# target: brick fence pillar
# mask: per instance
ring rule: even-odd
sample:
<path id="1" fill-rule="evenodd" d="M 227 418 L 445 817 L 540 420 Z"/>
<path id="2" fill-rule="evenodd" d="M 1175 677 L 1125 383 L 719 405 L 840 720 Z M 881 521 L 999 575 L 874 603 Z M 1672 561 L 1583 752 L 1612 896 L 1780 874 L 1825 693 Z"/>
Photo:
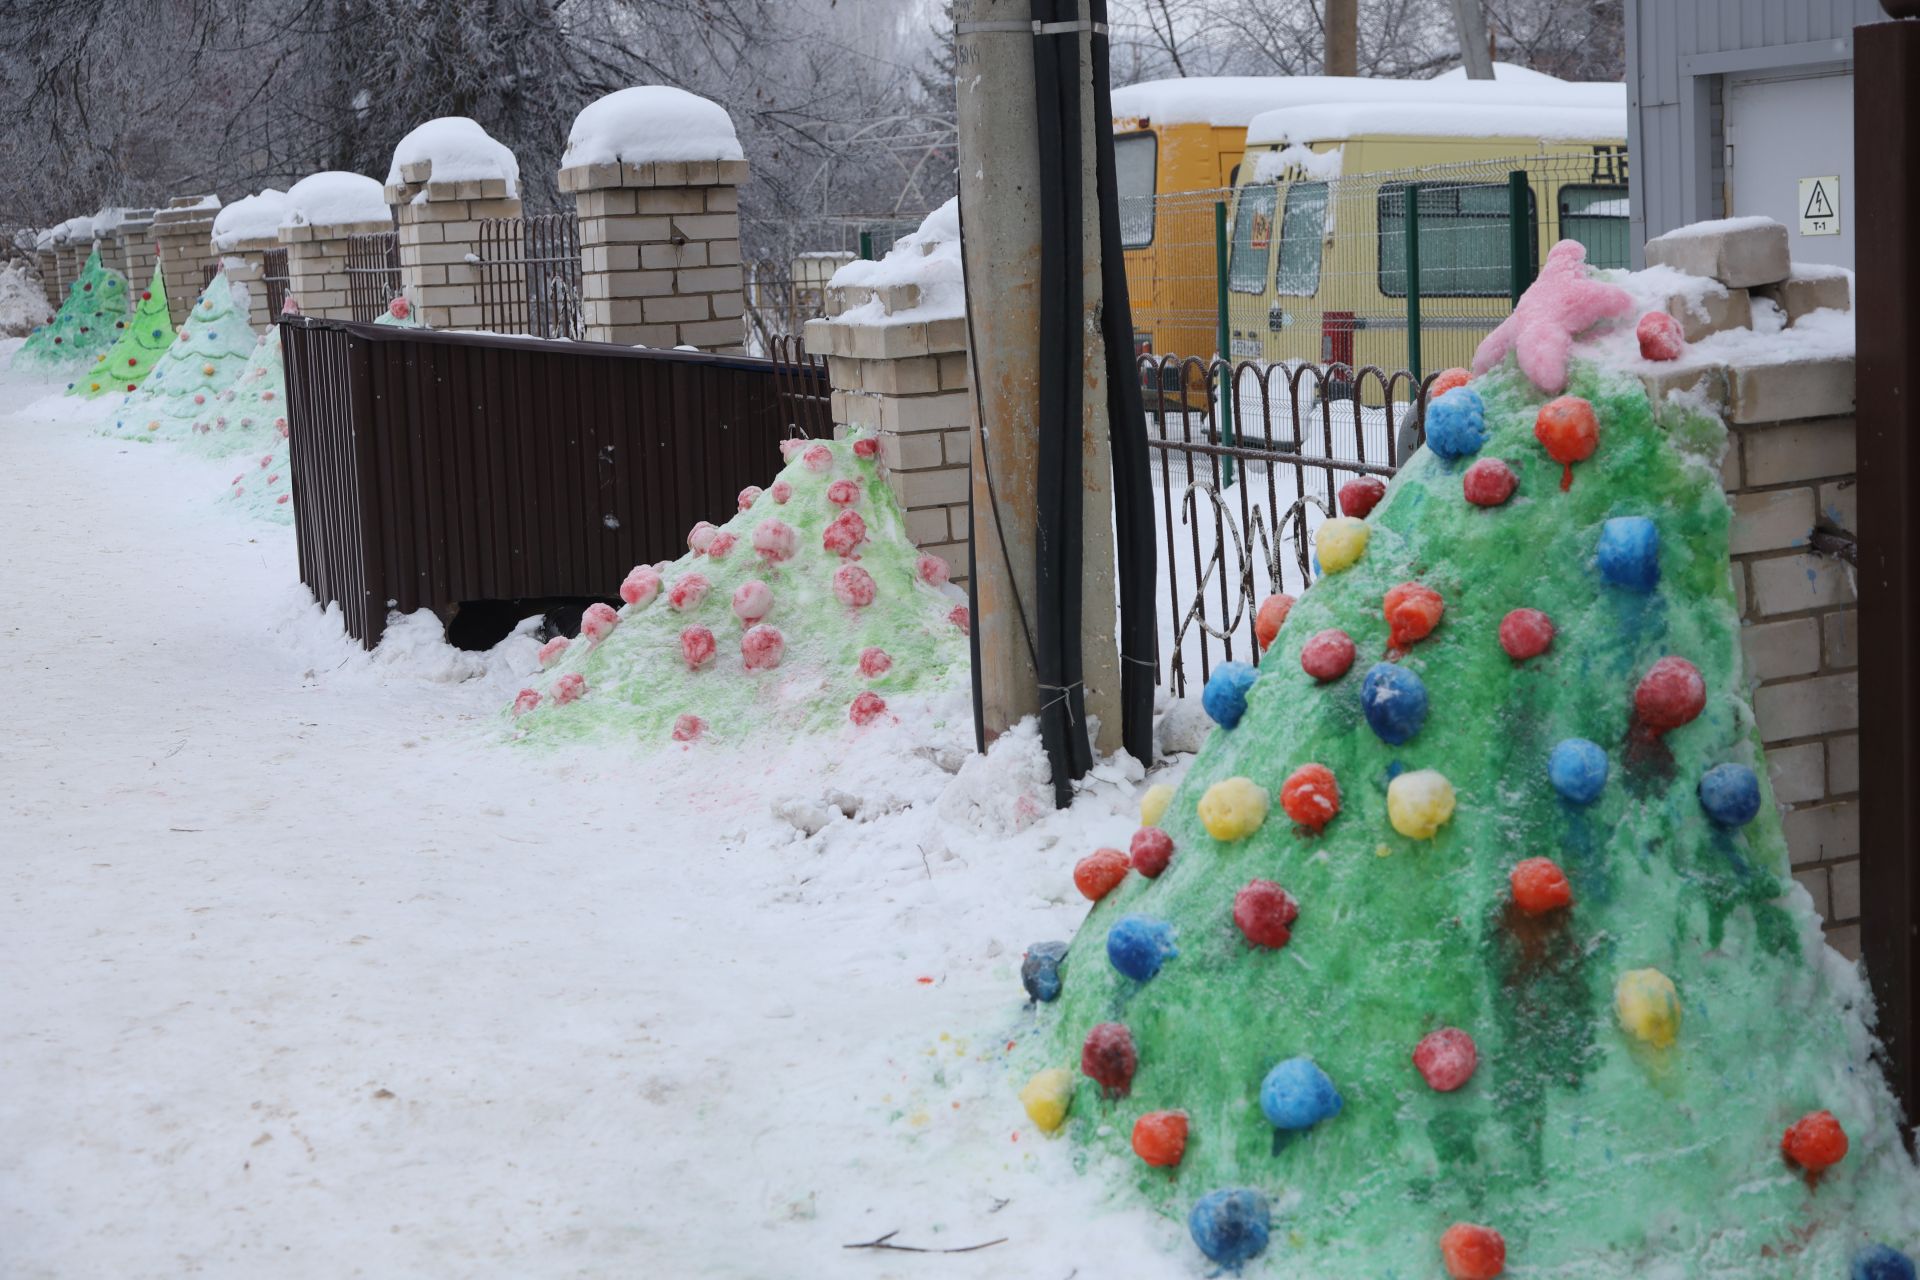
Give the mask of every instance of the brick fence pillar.
<path id="1" fill-rule="evenodd" d="M 280 242 L 288 251 L 289 295 L 297 298 L 304 315 L 327 319 L 353 320 L 354 316 L 349 297 L 346 268 L 349 236 L 392 231 L 392 223 L 386 219 L 334 225 L 312 224 L 280 227 Z"/>
<path id="2" fill-rule="evenodd" d="M 168 297 L 170 318 L 176 327 L 183 323 L 189 311 L 205 286 L 204 267 L 215 258 L 210 243 L 212 225 L 221 204 L 216 195 L 178 197 L 155 213 L 152 227 Z"/>
<path id="3" fill-rule="evenodd" d="M 229 282 L 247 285 L 249 299 L 248 322 L 257 331 L 263 330 L 278 319 L 269 312 L 265 279 L 265 252 L 281 247 L 280 240 L 259 238 L 233 242 L 218 253 L 225 267 Z"/>
<path id="4" fill-rule="evenodd" d="M 585 164 L 560 170 L 559 189 L 576 197 L 583 264 L 582 302 L 586 340 L 664 348 L 686 345 L 713 352 L 738 353 L 744 351 L 744 297 L 739 240 L 738 187 L 748 177 L 745 160 Z"/>
<path id="5" fill-rule="evenodd" d="M 827 292 L 828 318 L 809 321 L 805 331 L 809 351 L 827 356 L 832 387 L 832 414 L 839 436 L 854 430 L 879 436 L 881 469 L 904 512 L 907 532 L 918 546 L 946 559 L 957 582 L 965 582 L 969 535 L 971 401 L 968 393 L 966 328 L 963 317 L 891 320 L 893 314 L 910 312 L 922 305 L 919 286 L 909 283 L 872 288 L 860 285 L 832 285 Z"/>
<path id="6" fill-rule="evenodd" d="M 82 244 L 69 239 L 56 247 L 56 272 L 57 290 L 62 304 L 82 269 L 91 245 L 90 239 Z"/>
<path id="7" fill-rule="evenodd" d="M 59 249 L 49 241 L 36 245 L 35 258 L 43 291 L 51 309 L 55 311 L 64 303 L 65 295 L 61 288 L 59 274 L 60 270 Z"/>
<path id="8" fill-rule="evenodd" d="M 156 210 L 128 210 L 112 232 L 115 266 L 125 274 L 135 297 L 149 282 L 157 257 L 157 248 L 154 237 L 153 222 Z"/>
<path id="9" fill-rule="evenodd" d="M 510 193 L 505 178 L 451 182 L 433 181 L 431 160 L 419 160 L 398 167 L 402 182 L 386 184 L 385 197 L 395 209 L 402 284 L 419 320 L 434 329 L 478 329 L 484 327 L 480 297 L 480 219 L 521 217 L 522 201 Z"/>

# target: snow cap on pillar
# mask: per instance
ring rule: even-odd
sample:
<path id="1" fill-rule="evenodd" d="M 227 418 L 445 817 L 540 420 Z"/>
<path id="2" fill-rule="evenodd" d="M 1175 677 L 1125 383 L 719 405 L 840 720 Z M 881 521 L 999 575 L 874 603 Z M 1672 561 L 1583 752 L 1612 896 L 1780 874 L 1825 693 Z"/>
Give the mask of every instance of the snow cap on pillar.
<path id="1" fill-rule="evenodd" d="M 441 196 L 427 188 L 471 183 L 486 184 L 483 188 L 468 188 L 464 195 L 448 194 L 455 199 L 519 198 L 519 165 L 511 150 L 488 134 L 482 126 L 468 117 L 438 117 L 415 127 L 396 144 L 386 182 L 384 198 L 391 205 Z"/>
<path id="2" fill-rule="evenodd" d="M 742 161 L 745 157 L 730 117 L 722 106 L 676 87 L 654 85 L 627 87 L 604 96 L 582 109 L 573 123 L 561 162 L 563 170 L 592 165 L 639 164 L 685 161 Z"/>
<path id="3" fill-rule="evenodd" d="M 373 222 L 380 231 L 391 227 L 391 216 L 381 184 L 370 177 L 344 171 L 326 171 L 305 177 L 286 192 L 287 210 L 280 224 L 283 241 L 287 231 L 318 227 L 356 227 Z"/>

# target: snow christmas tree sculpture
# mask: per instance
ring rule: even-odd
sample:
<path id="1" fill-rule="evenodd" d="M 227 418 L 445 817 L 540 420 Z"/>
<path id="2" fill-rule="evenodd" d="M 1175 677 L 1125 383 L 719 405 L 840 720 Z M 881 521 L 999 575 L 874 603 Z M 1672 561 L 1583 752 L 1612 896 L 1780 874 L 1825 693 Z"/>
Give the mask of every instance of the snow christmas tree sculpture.
<path id="1" fill-rule="evenodd" d="M 174 340 L 163 275 L 157 263 L 148 287 L 138 295 L 134 311 L 117 341 L 110 350 L 97 357 L 96 362 L 69 389 L 69 393 L 91 399 L 116 392 L 124 394 L 135 391 Z"/>
<path id="2" fill-rule="evenodd" d="M 293 519 L 288 421 L 285 400 L 285 380 L 279 326 L 275 324 L 260 341 L 245 373 L 226 393 L 221 412 L 228 417 L 228 424 L 259 451 L 245 468 L 233 477 L 227 496 L 253 516 L 284 524 Z M 282 315 L 299 316 L 298 300 L 290 296 L 283 302 Z"/>
<path id="3" fill-rule="evenodd" d="M 194 433 L 211 434 L 217 413 L 217 396 L 243 373 L 255 345 L 255 336 L 248 322 L 244 287 L 236 290 L 222 269 L 210 281 L 178 330 L 175 339 L 137 391 L 127 394 L 108 420 L 106 433 L 136 438 L 180 440 Z"/>
<path id="4" fill-rule="evenodd" d="M 551 640 L 541 654 L 546 671 L 512 706 L 520 730 L 535 740 L 617 734 L 654 740 L 741 742 L 766 731 L 786 735 L 866 725 L 889 718 L 886 698 L 948 688 L 967 663 L 965 596 L 949 583 L 946 562 L 913 548 L 890 490 L 876 473 L 874 440 L 788 442 L 782 446 L 789 463 L 769 487 L 740 493 L 737 514 L 720 527 L 703 520 L 688 534 L 689 553 L 670 563 L 636 566 L 619 587 L 623 608 L 595 605 L 587 611 L 579 637 Z"/>
<path id="5" fill-rule="evenodd" d="M 185 443 L 195 451 L 216 457 L 269 448 L 287 437 L 285 381 L 279 325 L 273 325 L 259 338 L 246 364 L 232 384 L 213 396 L 211 414 L 196 419 Z"/>
<path id="6" fill-rule="evenodd" d="M 34 331 L 16 354 L 15 366 L 53 371 L 89 366 L 123 335 L 127 323 L 128 290 L 123 274 L 102 266 L 97 248 L 91 252 L 54 320 Z"/>
<path id="7" fill-rule="evenodd" d="M 1718 481 L 1719 423 L 1699 417 L 1657 424 L 1639 381 L 1575 361 L 1552 334 L 1505 334 L 1525 367 L 1570 393 L 1550 399 L 1509 362 L 1434 402 L 1427 441 L 1366 519 L 1329 519 L 1316 537 L 1322 577 L 1292 606 L 1258 669 L 1228 663 L 1210 678 L 1204 701 L 1219 724 L 1171 799 L 1153 793 L 1130 852 L 1083 850 L 1075 884 L 1096 903 L 1072 945 L 1036 944 L 1022 968 L 1040 1023 L 1022 1101 L 1040 1128 L 1063 1127 L 1154 1204 L 1186 1221 L 1195 1243 L 1214 1263 L 1287 1278 L 1553 1276 L 1883 1279 L 1920 1243 L 1920 1177 L 1901 1147 L 1896 1107 L 1873 1060 L 1859 974 L 1825 947 L 1808 895 L 1794 883 L 1748 700 L 1728 565 L 1729 510 Z M 1574 334 L 1597 317 L 1539 294 L 1532 309 Z"/>

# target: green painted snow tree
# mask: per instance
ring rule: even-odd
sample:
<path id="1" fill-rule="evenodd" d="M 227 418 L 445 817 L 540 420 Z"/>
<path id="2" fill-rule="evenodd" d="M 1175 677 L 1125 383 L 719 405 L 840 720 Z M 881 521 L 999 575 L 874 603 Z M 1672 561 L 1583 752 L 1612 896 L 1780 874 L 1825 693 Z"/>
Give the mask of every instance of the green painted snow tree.
<path id="1" fill-rule="evenodd" d="M 209 435 L 214 431 L 218 394 L 232 384 L 246 368 L 255 345 L 255 335 L 248 322 L 246 306 L 221 269 L 205 287 L 168 348 L 136 391 L 126 394 L 107 420 L 104 433 L 128 438 L 180 440 L 194 434 Z"/>
<path id="2" fill-rule="evenodd" d="M 1366 519 L 1329 519 L 1317 538 L 1322 575 L 1291 609 L 1257 671 L 1238 663 L 1214 673 L 1205 699 L 1219 723 L 1170 800 L 1151 795 L 1132 854 L 1087 851 L 1074 879 L 1097 904 L 1069 948 L 1035 946 L 1022 968 L 1039 1024 L 1017 1049 L 1028 1113 L 1043 1130 L 1064 1125 L 1088 1175 L 1116 1178 L 1189 1228 L 1215 1261 L 1286 1278 L 1556 1276 L 1845 1280 L 1857 1249 L 1920 1246 L 1920 1177 L 1902 1147 L 1896 1106 L 1871 1055 L 1870 1002 L 1857 972 L 1826 947 L 1808 896 L 1793 881 L 1749 700 L 1728 565 L 1729 508 L 1718 481 L 1721 424 L 1692 415 L 1658 422 L 1638 379 L 1564 361 L 1555 401 L 1506 364 L 1434 403 L 1427 440 Z"/>
<path id="3" fill-rule="evenodd" d="M 126 394 L 136 390 L 174 341 L 174 332 L 169 315 L 164 280 L 160 267 L 156 264 L 148 287 L 140 293 L 118 341 L 69 387 L 68 393 L 91 399 L 114 393 Z"/>
<path id="4" fill-rule="evenodd" d="M 15 355 L 15 366 L 49 371 L 70 370 L 91 365 L 124 334 L 127 321 L 128 289 L 124 275 L 102 265 L 97 247 L 90 254 L 53 321 L 35 330 Z"/>

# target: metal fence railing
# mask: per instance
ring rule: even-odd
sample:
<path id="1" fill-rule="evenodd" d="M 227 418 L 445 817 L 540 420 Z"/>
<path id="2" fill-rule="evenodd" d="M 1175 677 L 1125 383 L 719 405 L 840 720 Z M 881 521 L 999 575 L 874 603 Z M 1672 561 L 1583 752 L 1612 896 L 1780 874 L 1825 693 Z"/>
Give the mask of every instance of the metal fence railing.
<path id="1" fill-rule="evenodd" d="M 348 237 L 344 271 L 347 278 L 348 304 L 356 321 L 371 322 L 384 313 L 392 299 L 400 295 L 402 287 L 397 235 L 394 231 L 355 234 Z"/>
<path id="2" fill-rule="evenodd" d="M 1623 150 L 1611 146 L 1320 179 L 1279 163 L 1279 153 L 1248 153 L 1239 187 L 1155 196 L 1151 221 L 1135 218 L 1148 243 L 1127 252 L 1129 286 L 1139 346 L 1158 354 L 1431 371 L 1467 363 L 1481 338 L 1505 317 L 1551 244 L 1565 237 L 1583 242 L 1595 267 L 1627 267 L 1630 247 L 1627 161 Z"/>
<path id="3" fill-rule="evenodd" d="M 494 332 L 579 340 L 584 329 L 581 299 L 582 264 L 577 214 L 571 210 L 511 218 L 482 219 L 478 236 L 480 328 Z"/>
<path id="4" fill-rule="evenodd" d="M 287 249 L 267 249 L 262 256 L 262 281 L 266 291 L 268 314 L 271 319 L 276 319 L 281 315 L 291 283 Z"/>

